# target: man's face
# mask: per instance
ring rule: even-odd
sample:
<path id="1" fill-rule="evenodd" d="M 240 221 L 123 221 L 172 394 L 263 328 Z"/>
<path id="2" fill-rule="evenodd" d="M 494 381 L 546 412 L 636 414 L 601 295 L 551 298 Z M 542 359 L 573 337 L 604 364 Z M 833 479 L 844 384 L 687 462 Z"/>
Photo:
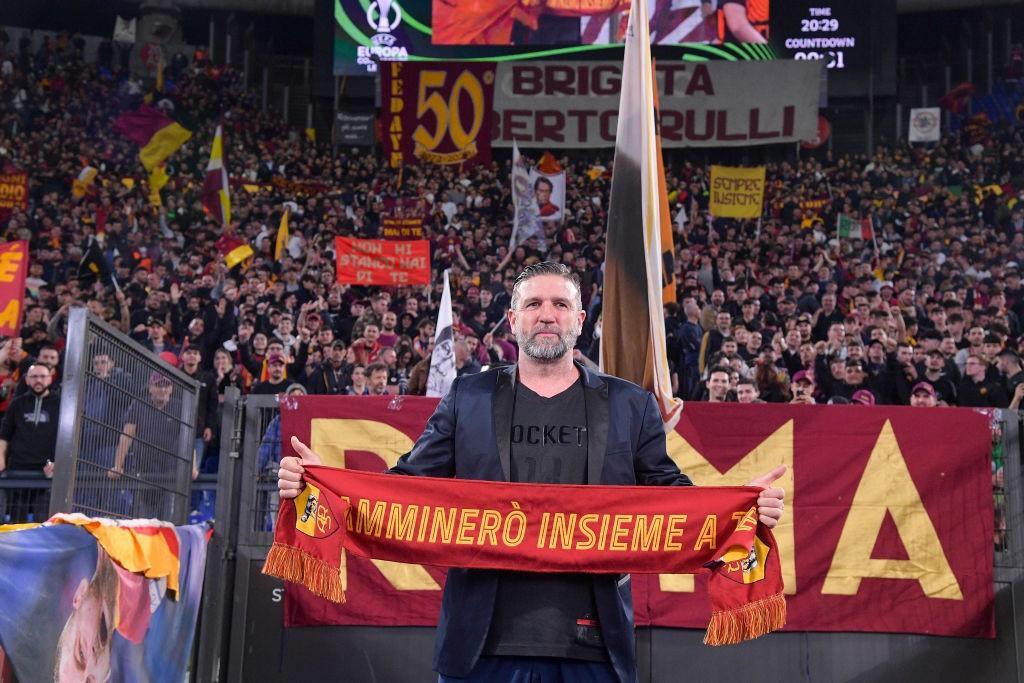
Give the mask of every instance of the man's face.
<path id="1" fill-rule="evenodd" d="M 737 351 L 737 344 L 736 340 L 732 339 L 728 339 L 723 341 L 722 348 L 722 352 L 726 357 L 731 358 L 736 355 Z"/>
<path id="2" fill-rule="evenodd" d="M 822 298 L 822 302 L 823 308 L 827 311 L 831 311 L 835 307 L 836 303 L 836 298 L 834 294 L 825 294 Z"/>
<path id="3" fill-rule="evenodd" d="M 285 363 L 278 361 L 268 364 L 268 374 L 271 380 L 276 383 L 281 381 L 284 377 L 285 373 Z"/>
<path id="4" fill-rule="evenodd" d="M 59 363 L 59 353 L 54 349 L 43 349 L 39 355 L 39 362 L 45 365 L 52 370 L 58 367 Z"/>
<path id="5" fill-rule="evenodd" d="M 709 397 L 715 401 L 724 401 L 729 387 L 729 374 L 722 371 L 717 371 L 712 373 L 708 380 Z"/>
<path id="6" fill-rule="evenodd" d="M 968 331 L 967 336 L 968 341 L 971 346 L 980 346 L 983 340 L 985 333 L 983 327 L 975 326 Z"/>
<path id="7" fill-rule="evenodd" d="M 758 393 L 754 385 L 747 383 L 739 383 L 736 388 L 738 403 L 751 403 L 758 398 Z"/>
<path id="8" fill-rule="evenodd" d="M 550 201 L 552 190 L 548 184 L 543 182 L 538 182 L 535 191 L 536 200 L 539 206 L 543 206 L 549 203 Z"/>
<path id="9" fill-rule="evenodd" d="M 370 376 L 368 386 L 371 395 L 384 395 L 387 391 L 387 384 L 388 374 L 386 369 L 376 369 Z"/>
<path id="10" fill-rule="evenodd" d="M 929 393 L 923 390 L 919 390 L 912 394 L 910 400 L 910 405 L 914 407 L 935 407 L 937 403 L 935 397 Z"/>
<path id="11" fill-rule="evenodd" d="M 38 365 L 33 365 L 26 375 L 26 384 L 31 391 L 36 395 L 41 395 L 46 392 L 52 381 L 52 375 L 48 366 Z"/>
<path id="12" fill-rule="evenodd" d="M 731 314 L 724 312 L 716 314 L 716 329 L 723 334 L 728 334 L 731 323 Z"/>
<path id="13" fill-rule="evenodd" d="M 393 332 L 397 325 L 397 315 L 393 312 L 388 312 L 384 314 L 382 321 L 382 325 L 384 330 L 388 332 Z"/>
<path id="14" fill-rule="evenodd" d="M 98 354 L 92 358 L 92 371 L 94 375 L 100 378 L 107 378 L 113 370 L 113 362 L 109 355 L 105 354 Z"/>
<path id="15" fill-rule="evenodd" d="M 334 338 L 333 330 L 330 328 L 322 328 L 318 334 L 318 341 L 320 345 L 325 347 L 330 345 Z"/>
<path id="16" fill-rule="evenodd" d="M 182 361 L 185 367 L 189 369 L 190 371 L 195 369 L 199 364 L 201 359 L 201 355 L 198 349 L 194 347 L 190 347 L 182 353 Z"/>
<path id="17" fill-rule="evenodd" d="M 380 335 L 380 329 L 377 325 L 371 324 L 367 324 L 364 329 L 364 335 L 365 339 L 371 343 L 373 343 L 377 341 Z"/>
<path id="18" fill-rule="evenodd" d="M 149 394 L 154 405 L 161 408 L 167 405 L 170 401 L 173 389 L 172 383 L 164 378 L 158 381 L 151 381 L 149 385 Z"/>
<path id="19" fill-rule="evenodd" d="M 900 365 L 905 365 L 913 361 L 913 349 L 908 346 L 901 345 L 897 347 L 896 357 L 897 361 Z"/>
<path id="20" fill-rule="evenodd" d="M 572 351 L 581 332 L 586 313 L 577 308 L 577 293 L 574 286 L 569 280 L 557 275 L 539 275 L 524 281 L 520 286 L 517 310 L 508 311 L 509 323 L 520 347 L 527 356 L 540 362 L 550 362 L 561 358 Z"/>
<path id="21" fill-rule="evenodd" d="M 479 343 L 478 339 L 474 337 L 467 337 L 464 341 L 471 356 L 476 353 Z"/>
<path id="22" fill-rule="evenodd" d="M 347 349 L 341 346 L 331 347 L 330 358 L 335 367 L 341 366 L 344 362 L 346 357 Z"/>

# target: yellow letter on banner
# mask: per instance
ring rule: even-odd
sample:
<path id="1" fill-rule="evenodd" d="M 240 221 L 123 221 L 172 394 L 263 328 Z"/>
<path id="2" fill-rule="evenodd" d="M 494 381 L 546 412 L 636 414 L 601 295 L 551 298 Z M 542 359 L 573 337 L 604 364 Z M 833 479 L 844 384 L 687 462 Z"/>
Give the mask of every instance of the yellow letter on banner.
<path id="1" fill-rule="evenodd" d="M 410 450 L 414 444 L 413 440 L 399 430 L 385 423 L 372 420 L 354 419 L 317 418 L 310 421 L 310 448 L 322 456 L 324 464 L 336 467 L 345 467 L 345 451 L 361 451 L 373 453 L 379 457 L 388 468 L 395 465 L 401 455 Z M 397 590 L 440 590 L 440 586 L 421 565 L 379 560 L 372 560 L 373 564 Z M 343 585 L 347 585 L 347 577 L 343 576 Z M 345 564 L 343 560 L 341 571 L 345 572 Z"/>
<path id="2" fill-rule="evenodd" d="M 864 577 L 917 580 L 927 597 L 963 600 L 961 590 L 948 562 L 937 534 L 908 470 L 889 420 L 882 428 L 856 492 L 828 573 L 822 588 L 822 594 L 855 595 Z M 908 556 L 907 560 L 885 559 L 871 559 L 887 510 L 892 517 Z"/>
<path id="3" fill-rule="evenodd" d="M 773 532 L 778 544 L 786 594 L 796 593 L 795 554 L 793 523 L 795 512 L 795 495 L 793 473 L 793 421 L 789 420 L 759 444 L 730 469 L 722 473 L 677 432 L 671 430 L 667 436 L 667 452 L 683 473 L 687 474 L 696 484 L 715 486 L 742 485 L 783 463 L 787 465 L 787 473 L 774 484 L 786 491 L 786 513 Z M 688 574 L 660 574 L 660 590 L 667 592 L 692 592 L 694 588 L 693 576 Z"/>

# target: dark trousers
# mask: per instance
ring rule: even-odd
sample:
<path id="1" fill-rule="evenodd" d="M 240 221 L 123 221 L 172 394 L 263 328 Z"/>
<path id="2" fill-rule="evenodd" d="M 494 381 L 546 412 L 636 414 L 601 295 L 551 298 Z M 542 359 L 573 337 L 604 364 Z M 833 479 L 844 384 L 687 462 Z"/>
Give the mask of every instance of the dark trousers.
<path id="1" fill-rule="evenodd" d="M 593 662 L 570 659 L 485 656 L 480 658 L 476 665 L 466 678 L 459 678 L 439 675 L 438 683 L 618 683 L 618 678 L 612 665 L 606 662 Z"/>

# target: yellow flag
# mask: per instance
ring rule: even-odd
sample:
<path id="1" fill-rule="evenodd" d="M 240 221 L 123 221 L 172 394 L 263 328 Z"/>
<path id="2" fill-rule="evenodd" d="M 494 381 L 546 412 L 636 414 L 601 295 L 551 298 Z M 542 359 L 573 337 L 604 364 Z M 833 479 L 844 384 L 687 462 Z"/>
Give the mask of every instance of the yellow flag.
<path id="1" fill-rule="evenodd" d="M 285 253 L 289 239 L 289 209 L 286 208 L 283 214 L 280 222 L 275 245 L 275 260 L 280 261 Z"/>

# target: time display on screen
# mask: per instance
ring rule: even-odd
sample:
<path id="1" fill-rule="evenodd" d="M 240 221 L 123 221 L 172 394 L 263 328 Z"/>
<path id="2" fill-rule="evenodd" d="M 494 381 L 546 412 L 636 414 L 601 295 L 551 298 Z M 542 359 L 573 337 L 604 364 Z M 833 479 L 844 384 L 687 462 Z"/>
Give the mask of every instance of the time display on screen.
<path id="1" fill-rule="evenodd" d="M 825 3 L 808 0 L 789 0 L 772 4 L 771 31 L 771 45 L 780 58 L 823 61 L 828 70 L 829 95 L 834 96 L 860 96 L 872 89 L 876 95 L 893 92 L 895 87 L 896 0 L 835 0 Z"/>
<path id="2" fill-rule="evenodd" d="M 787 35 L 783 41 L 783 47 L 789 52 L 793 59 L 811 59 L 824 60 L 828 69 L 845 69 L 847 65 L 846 51 L 857 49 L 858 38 L 856 34 L 849 31 L 843 32 L 845 26 L 836 15 L 832 6 L 807 7 L 808 16 L 801 18 L 799 24 L 799 35 Z"/>

